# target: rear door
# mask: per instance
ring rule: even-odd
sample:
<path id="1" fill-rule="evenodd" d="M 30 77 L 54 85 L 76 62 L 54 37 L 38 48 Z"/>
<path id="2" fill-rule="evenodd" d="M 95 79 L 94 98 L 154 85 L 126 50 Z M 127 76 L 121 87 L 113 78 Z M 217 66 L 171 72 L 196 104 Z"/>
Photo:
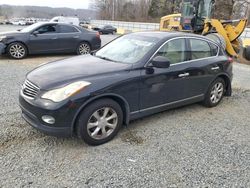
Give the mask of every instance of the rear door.
<path id="1" fill-rule="evenodd" d="M 189 61 L 186 62 L 184 73 L 186 74 L 187 83 L 186 88 L 186 93 L 187 97 L 191 97 L 203 94 L 205 94 L 207 89 L 212 80 L 215 79 L 215 73 L 219 70 L 219 66 L 216 65 L 216 62 L 218 62 L 218 46 L 200 38 L 188 38 L 187 41 L 188 41 L 189 49 Z"/>
<path id="2" fill-rule="evenodd" d="M 75 52 L 79 43 L 80 43 L 80 37 L 81 33 L 79 29 L 72 25 L 73 26 L 69 25 L 60 24 L 58 25 L 59 27 L 58 40 L 59 48 L 58 50 L 62 52 Z"/>
<path id="3" fill-rule="evenodd" d="M 57 24 L 47 24 L 38 28 L 30 34 L 29 41 L 27 44 L 31 53 L 51 53 L 56 52 L 59 46 L 58 43 L 58 29 Z M 34 33 L 35 31 L 36 33 L 36 34 Z"/>

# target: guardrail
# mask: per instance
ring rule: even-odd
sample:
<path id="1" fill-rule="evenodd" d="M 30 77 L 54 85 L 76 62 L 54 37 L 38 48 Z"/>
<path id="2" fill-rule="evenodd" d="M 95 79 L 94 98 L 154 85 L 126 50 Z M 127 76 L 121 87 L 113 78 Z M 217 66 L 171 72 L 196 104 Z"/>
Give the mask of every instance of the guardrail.
<path id="1" fill-rule="evenodd" d="M 241 39 L 250 39 L 250 28 L 246 28 L 242 34 L 241 37 Z"/>
<path id="2" fill-rule="evenodd" d="M 126 33 L 139 31 L 152 30 L 159 30 L 160 26 L 158 23 L 151 23 L 133 22 L 128 22 L 118 21 L 100 20 L 91 20 L 91 25 L 101 27 L 105 25 L 111 25 L 117 28 L 119 34 L 122 34 Z"/>
<path id="3" fill-rule="evenodd" d="M 140 31 L 153 30 L 159 30 L 160 26 L 160 24 L 156 23 L 152 23 L 134 22 L 127 22 L 119 21 L 101 20 L 91 20 L 91 25 L 101 27 L 105 25 L 111 25 L 117 28 L 118 28 L 118 33 L 121 34 L 132 32 Z M 250 39 L 250 28 L 246 28 L 244 32 L 242 33 L 241 38 L 242 39 Z"/>

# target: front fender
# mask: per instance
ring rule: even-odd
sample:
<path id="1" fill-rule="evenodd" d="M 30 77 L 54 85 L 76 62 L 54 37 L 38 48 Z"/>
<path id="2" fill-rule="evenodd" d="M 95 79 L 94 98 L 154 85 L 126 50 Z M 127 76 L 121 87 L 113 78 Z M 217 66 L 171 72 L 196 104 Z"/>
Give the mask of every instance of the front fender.
<path id="1" fill-rule="evenodd" d="M 105 93 L 91 98 L 84 102 L 77 111 L 74 117 L 71 125 L 71 129 L 72 133 L 74 133 L 76 121 L 77 121 L 77 118 L 83 109 L 88 105 L 94 101 L 103 98 L 109 98 L 113 99 L 121 105 L 119 101 L 115 100 L 117 99 L 121 100 L 124 105 L 125 106 L 121 106 L 121 107 L 123 111 L 124 117 L 124 122 L 122 122 L 126 125 L 128 125 L 130 118 L 130 108 L 128 102 L 127 103 L 126 99 L 119 95 L 112 93 Z M 124 111 L 125 109 L 125 113 Z"/>

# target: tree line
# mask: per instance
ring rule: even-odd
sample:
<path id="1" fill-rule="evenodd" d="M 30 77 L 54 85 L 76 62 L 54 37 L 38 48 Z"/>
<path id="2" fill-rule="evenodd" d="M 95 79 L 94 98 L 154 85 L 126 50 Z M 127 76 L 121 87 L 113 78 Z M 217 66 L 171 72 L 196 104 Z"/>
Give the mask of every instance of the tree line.
<path id="1" fill-rule="evenodd" d="M 128 21 L 159 22 L 160 17 L 170 14 L 176 13 L 180 13 L 180 9 L 182 0 L 93 0 L 91 7 L 97 11 L 97 15 L 98 19 Z M 216 0 L 214 8 L 214 18 L 221 19 L 237 19 L 245 17 L 250 19 L 250 0 Z"/>

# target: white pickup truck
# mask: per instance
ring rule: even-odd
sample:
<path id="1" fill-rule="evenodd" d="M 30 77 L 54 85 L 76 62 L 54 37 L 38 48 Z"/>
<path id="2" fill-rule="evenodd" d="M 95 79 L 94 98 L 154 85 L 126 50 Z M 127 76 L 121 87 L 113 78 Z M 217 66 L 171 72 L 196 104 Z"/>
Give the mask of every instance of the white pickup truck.
<path id="1" fill-rule="evenodd" d="M 74 25 L 79 26 L 80 23 L 79 18 L 75 17 L 70 17 L 58 16 L 53 18 L 49 21 L 51 22 L 55 22 L 66 23 Z"/>

